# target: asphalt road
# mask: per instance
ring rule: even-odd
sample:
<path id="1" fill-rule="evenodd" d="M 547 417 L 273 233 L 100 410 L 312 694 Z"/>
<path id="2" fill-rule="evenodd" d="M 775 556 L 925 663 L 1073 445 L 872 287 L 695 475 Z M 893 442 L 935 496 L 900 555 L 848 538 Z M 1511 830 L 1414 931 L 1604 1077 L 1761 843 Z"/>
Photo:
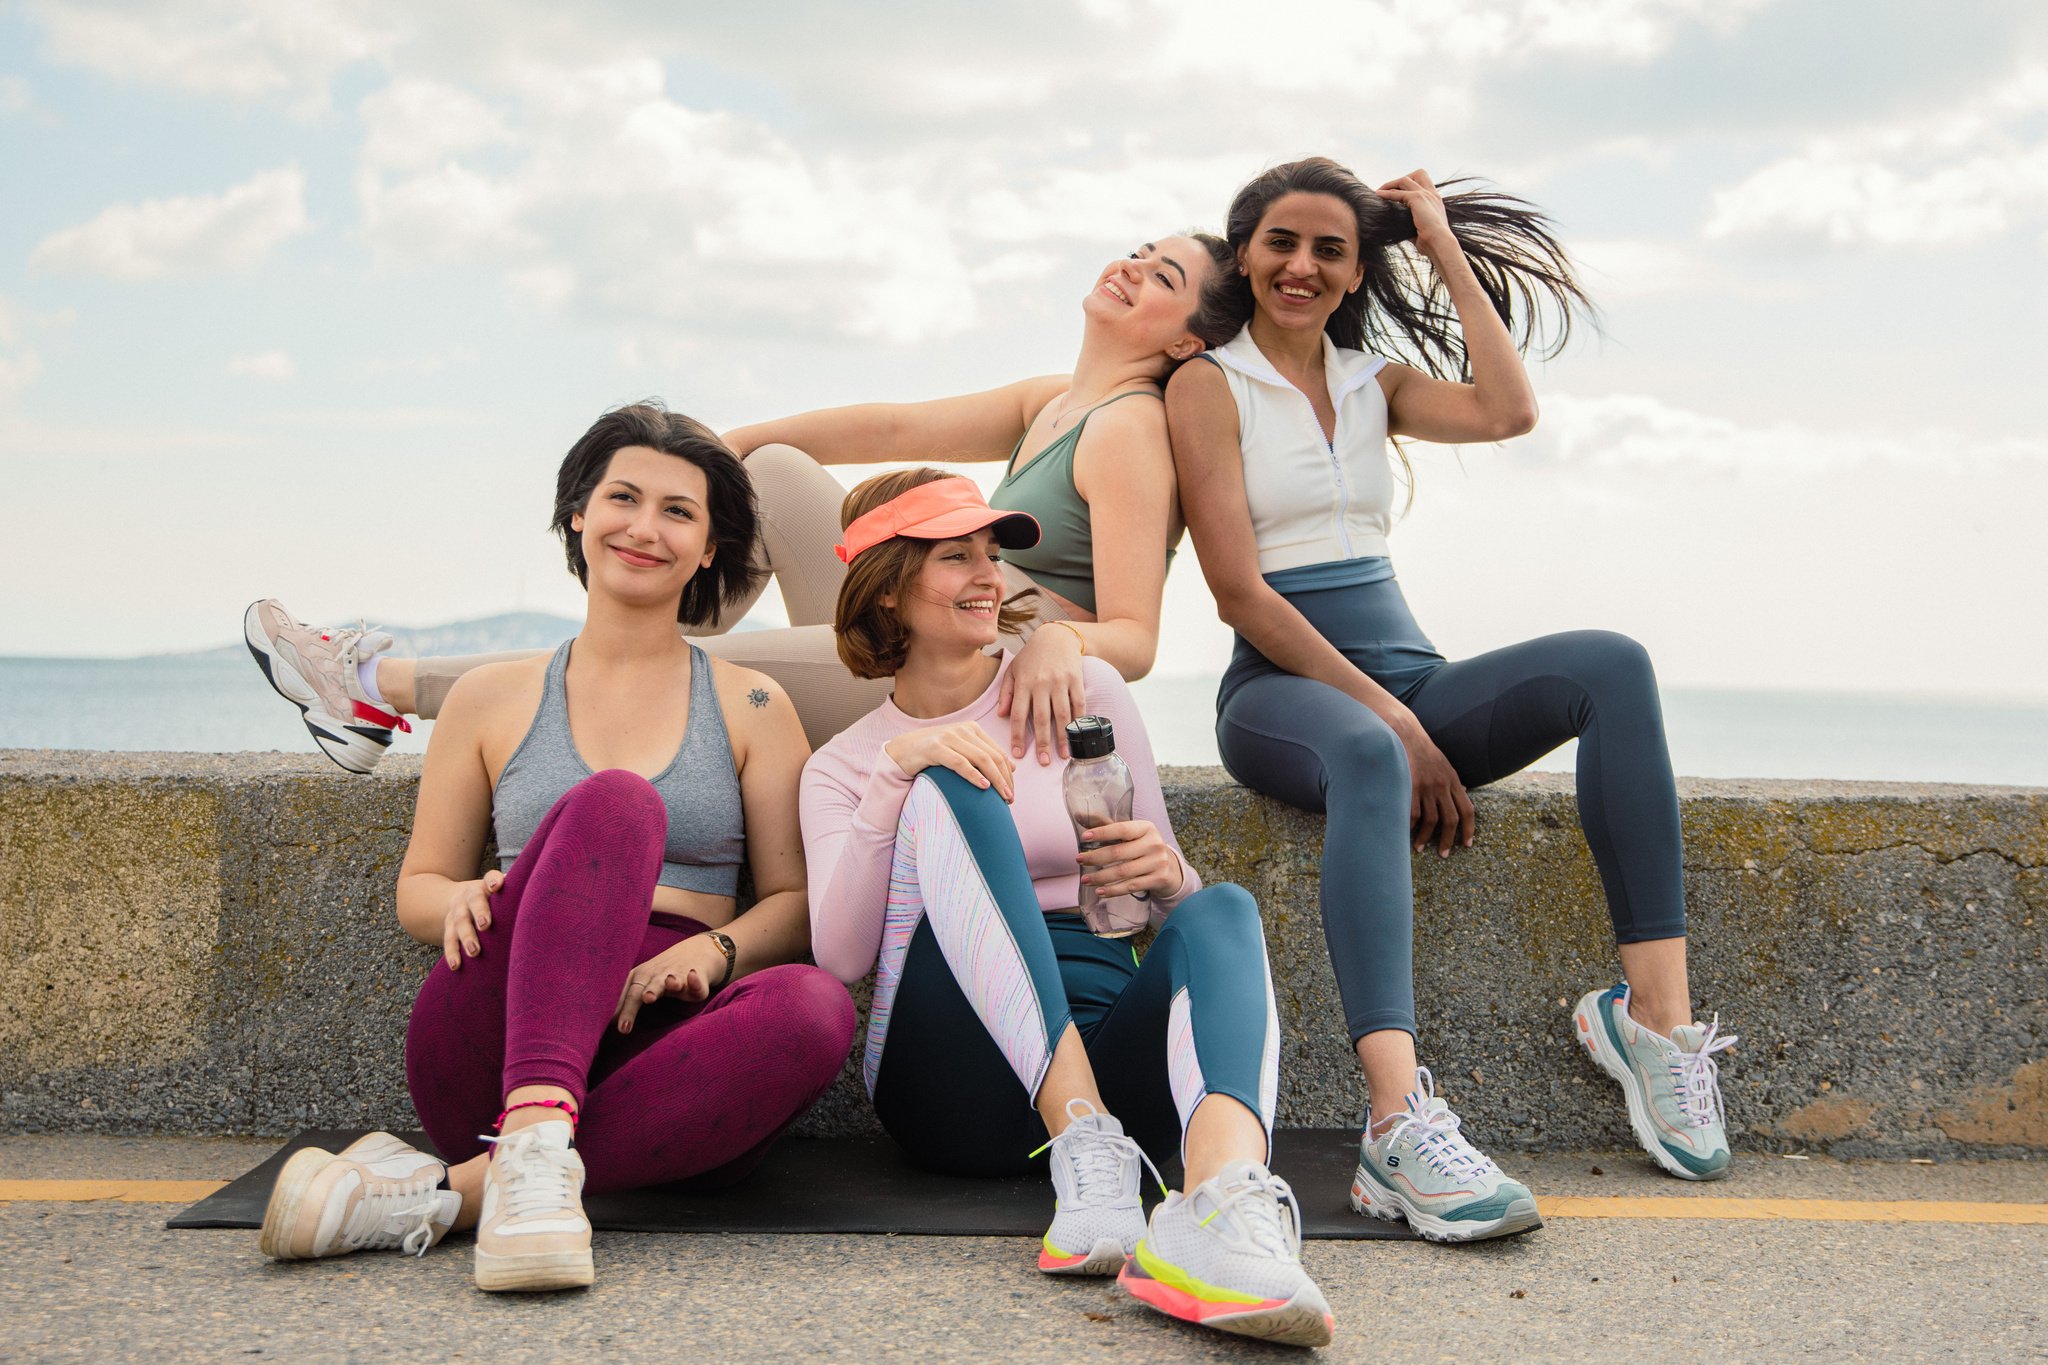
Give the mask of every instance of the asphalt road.
<path id="1" fill-rule="evenodd" d="M 0 1207 L 0 1356 L 9 1359 L 565 1359 L 605 1353 L 652 1359 L 890 1358 L 1048 1361 L 1302 1358 L 1304 1353 L 1213 1334 L 1162 1319 L 1103 1282 L 1052 1281 L 1032 1270 L 1033 1246 L 1017 1239 L 598 1234 L 596 1287 L 586 1292 L 534 1297 L 484 1296 L 471 1286 L 468 1242 L 453 1242 L 417 1260 L 384 1253 L 292 1266 L 265 1262 L 251 1232 L 166 1232 L 171 1205 L 18 1201 Z M 1553 1218 L 1539 1233 L 1483 1246 L 1310 1242 L 1303 1256 L 1337 1311 L 1338 1337 L 1320 1360 L 2048 1360 L 2048 1225 L 1674 1218 Z M 1697 1187 L 1661 1178 L 1634 1156 L 1533 1157 L 1506 1162 L 1542 1195 L 1675 1196 L 1699 1200 L 1702 1215 L 1728 1197 L 2048 1204 L 2048 1162 L 1936 1166 L 1745 1158 L 1734 1181 Z M 0 1137 L 0 1179 L 227 1178 L 253 1164 L 271 1145 L 241 1142 Z"/>

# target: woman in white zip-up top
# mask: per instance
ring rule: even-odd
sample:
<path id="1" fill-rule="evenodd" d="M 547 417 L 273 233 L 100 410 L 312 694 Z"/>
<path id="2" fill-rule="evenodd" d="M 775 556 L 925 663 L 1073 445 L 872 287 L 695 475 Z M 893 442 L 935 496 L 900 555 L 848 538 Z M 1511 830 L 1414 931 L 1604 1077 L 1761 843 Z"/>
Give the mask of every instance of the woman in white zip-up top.
<path id="1" fill-rule="evenodd" d="M 1627 637 L 1593 630 L 1552 635 L 1453 663 L 1439 655 L 1407 609 L 1387 553 L 1397 484 L 1387 456 L 1391 435 L 1448 443 L 1503 440 L 1531 429 L 1537 409 L 1521 356 L 1546 305 L 1557 312 L 1559 345 L 1585 299 L 1544 219 L 1518 199 L 1475 191 L 1444 197 L 1421 170 L 1372 191 L 1340 165 L 1320 157 L 1274 168 L 1238 193 L 1227 220 L 1251 319 L 1238 337 L 1175 374 L 1167 407 L 1185 517 L 1220 612 L 1239 637 L 1219 694 L 1218 743 L 1226 767 L 1247 786 L 1328 817 L 1321 896 L 1327 942 L 1370 1097 L 1351 1202 L 1361 1214 L 1407 1220 L 1432 1239 L 1467 1240 L 1525 1230 L 1539 1221 L 1532 1196 L 1468 1143 L 1416 1057 L 1410 850 L 1471 845 L 1475 824 L 1466 788 L 1494 781 L 1577 737 L 1580 818 L 1603 882 L 1627 983 L 1579 1000 L 1575 1035 L 1626 1092 L 1634 1134 L 1663 1170 L 1693 1180 L 1724 1175 L 1729 1161 L 1713 1055 L 1734 1040 L 1693 1024 L 1687 975 L 1679 813 L 1654 676 L 1644 649 Z M 1408 356 L 1416 365 L 1384 360 L 1368 347 Z"/>

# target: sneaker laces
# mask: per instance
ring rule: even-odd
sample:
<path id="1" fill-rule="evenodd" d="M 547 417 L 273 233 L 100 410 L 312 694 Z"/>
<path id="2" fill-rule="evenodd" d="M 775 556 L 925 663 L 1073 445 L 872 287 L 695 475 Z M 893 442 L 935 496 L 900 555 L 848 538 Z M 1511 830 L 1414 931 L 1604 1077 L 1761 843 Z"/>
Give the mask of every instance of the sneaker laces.
<path id="1" fill-rule="evenodd" d="M 391 648 L 395 640 L 389 633 L 381 629 L 373 630 L 367 626 L 367 619 L 359 617 L 356 628 L 337 628 L 315 627 L 300 623 L 300 627 L 318 635 L 321 640 L 334 646 L 338 660 L 343 667 L 354 668 Z"/>
<path id="2" fill-rule="evenodd" d="M 1236 1225 L 1253 1246 L 1265 1253 L 1298 1260 L 1301 1243 L 1299 1204 L 1286 1181 L 1267 1172 L 1261 1177 L 1248 1177 L 1233 1183 L 1198 1225 L 1206 1228 L 1227 1210 L 1235 1211 Z"/>
<path id="3" fill-rule="evenodd" d="M 434 1240 L 435 1215 L 439 1206 L 435 1197 L 439 1178 L 427 1177 L 360 1194 L 340 1234 L 341 1243 L 353 1250 L 382 1249 L 397 1245 L 408 1255 L 423 1256 Z"/>
<path id="4" fill-rule="evenodd" d="M 1446 1105 L 1436 1108 L 1433 1075 L 1427 1068 L 1417 1068 L 1417 1088 L 1408 1097 L 1409 1109 L 1393 1119 L 1388 1136 L 1404 1132 L 1414 1148 L 1434 1169 L 1452 1179 L 1477 1178 L 1500 1173 L 1497 1165 L 1461 1135 L 1461 1118 Z"/>
<path id="5" fill-rule="evenodd" d="M 572 1192 L 567 1150 L 541 1145 L 536 1125 L 505 1136 L 479 1135 L 496 1149 L 494 1178 L 507 1209 L 514 1219 L 574 1209 L 577 1202 Z"/>
<path id="6" fill-rule="evenodd" d="M 1113 1203 L 1123 1195 L 1122 1180 L 1126 1164 L 1134 1157 L 1150 1170 L 1163 1191 L 1165 1187 L 1159 1171 L 1139 1144 L 1128 1135 L 1106 1132 L 1073 1121 L 1049 1146 L 1059 1145 L 1075 1172 L 1077 1201 L 1082 1204 Z M 1080 1104 L 1090 1113 L 1099 1113 L 1081 1099 L 1069 1100 L 1067 1111 L 1071 1120 L 1084 1117 L 1073 1110 Z"/>
<path id="7" fill-rule="evenodd" d="M 1731 1048 L 1739 1041 L 1739 1035 L 1718 1036 L 1719 1022 L 1717 1013 L 1703 1032 L 1697 1050 L 1687 1050 L 1674 1044 L 1674 1054 L 1670 1063 L 1676 1099 L 1681 1112 L 1694 1127 L 1702 1127 L 1726 1120 L 1718 1081 L 1718 1066 L 1712 1055 Z"/>

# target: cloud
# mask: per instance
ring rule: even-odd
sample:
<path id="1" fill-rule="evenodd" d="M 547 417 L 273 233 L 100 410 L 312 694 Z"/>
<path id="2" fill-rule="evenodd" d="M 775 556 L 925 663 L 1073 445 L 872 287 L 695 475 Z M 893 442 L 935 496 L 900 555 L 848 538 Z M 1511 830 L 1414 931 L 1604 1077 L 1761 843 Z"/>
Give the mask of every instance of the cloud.
<path id="1" fill-rule="evenodd" d="M 17 75 L 0 76 L 0 118 L 9 117 L 23 113 L 33 108 L 35 103 L 32 91 L 27 81 Z"/>
<path id="2" fill-rule="evenodd" d="M 39 352 L 26 348 L 0 347 L 0 403 L 9 403 L 43 374 L 43 366 Z"/>
<path id="3" fill-rule="evenodd" d="M 248 5 L 228 0 L 153 0 L 147 5 L 125 5 L 104 0 L 32 0 L 27 9 L 43 28 L 43 56 L 52 62 L 82 67 L 121 82 L 242 101 L 281 97 L 296 113 L 311 114 L 326 108 L 329 83 L 345 67 L 389 52 L 403 30 L 394 15 L 370 18 L 378 7 L 339 0 L 292 0 L 288 3 Z"/>
<path id="4" fill-rule="evenodd" d="M 2048 215 L 2048 65 L 2030 61 L 1976 98 L 1921 115 L 1818 138 L 1715 195 L 1704 233 L 1709 239 L 1757 236 L 1853 245 L 1959 247 L 1991 239 Z"/>
<path id="5" fill-rule="evenodd" d="M 31 340 L 34 335 L 70 325 L 76 318 L 70 310 L 48 313 L 38 313 L 25 308 L 4 295 L 0 295 L 0 404 L 10 403 L 41 377 L 45 370 L 42 356 Z"/>
<path id="6" fill-rule="evenodd" d="M 224 370 L 229 376 L 250 378 L 272 382 L 288 381 L 296 376 L 296 365 L 290 354 L 280 348 L 237 355 L 228 360 Z"/>
<path id="7" fill-rule="evenodd" d="M 1287 10 L 1285 33 L 1274 33 L 1278 59 L 1261 60 L 1257 43 L 1246 43 L 1249 16 L 1241 0 L 1083 0 L 1082 13 L 1121 31 L 1124 41 L 1113 48 L 1118 77 L 1128 78 L 1131 69 L 1164 85 L 1201 80 L 1228 81 L 1231 116 L 1258 115 L 1248 96 L 1253 90 L 1285 94 L 1290 102 L 1280 117 L 1300 128 L 1302 101 L 1335 101 L 1355 107 L 1360 100 L 1395 96 L 1412 111 L 1418 103 L 1456 114 L 1470 113 L 1477 84 L 1502 71 L 1560 57 L 1641 66 L 1664 53 L 1689 29 L 1730 32 L 1773 0 L 1332 0 L 1305 0 Z"/>
<path id="8" fill-rule="evenodd" d="M 531 298 L 619 319 L 679 323 L 740 319 L 739 326 L 784 330 L 822 324 L 851 335 L 905 340 L 950 334 L 974 320 L 974 299 L 957 240 L 956 207 L 926 196 L 936 177 L 929 166 L 806 154 L 761 123 L 737 114 L 693 109 L 670 97 L 660 63 L 637 59 L 572 70 L 530 67 L 517 75 L 502 115 L 454 91 L 415 86 L 364 101 L 366 136 L 357 177 L 364 237 L 386 263 L 481 261 L 495 263 Z M 452 109 L 454 128 L 429 155 L 420 155 L 417 131 L 432 136 L 432 112 Z"/>
<path id="9" fill-rule="evenodd" d="M 86 223 L 49 234 L 30 253 L 30 267 L 53 272 L 134 281 L 178 275 L 245 269 L 259 263 L 275 247 L 310 227 L 304 203 L 305 175 L 295 167 L 287 167 L 260 174 L 217 195 L 191 195 L 111 206 Z"/>
<path id="10" fill-rule="evenodd" d="M 1746 425 L 1733 419 L 1679 407 L 1647 394 L 1616 393 L 1600 395 L 1549 394 L 1543 398 L 1543 417 L 1536 431 L 1511 446 L 1519 458 L 1547 464 L 1623 474 L 1655 474 L 1667 471 L 1715 472 L 1765 483 L 1786 478 L 1833 474 L 1876 466 L 1937 470 L 2014 461 L 2048 467 L 2048 442 L 2020 436 L 1959 446 L 1952 434 L 1933 428 L 1922 430 L 1816 428 L 1793 423 Z"/>

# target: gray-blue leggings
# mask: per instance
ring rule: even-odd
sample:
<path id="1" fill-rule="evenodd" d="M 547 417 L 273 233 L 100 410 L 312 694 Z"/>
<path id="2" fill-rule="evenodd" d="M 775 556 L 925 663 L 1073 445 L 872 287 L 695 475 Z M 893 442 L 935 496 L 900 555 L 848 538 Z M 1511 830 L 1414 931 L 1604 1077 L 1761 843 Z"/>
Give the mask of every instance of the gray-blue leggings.
<path id="1" fill-rule="evenodd" d="M 1678 938 L 1685 934 L 1679 813 L 1654 674 L 1646 651 L 1632 639 L 1612 632 L 1582 631 L 1551 635 L 1452 663 L 1441 657 L 1416 625 L 1389 567 L 1380 580 L 1301 588 L 1319 576 L 1300 570 L 1267 579 L 1346 657 L 1410 708 L 1469 789 L 1518 771 L 1572 737 L 1578 738 L 1577 791 L 1581 824 L 1603 882 L 1617 942 Z M 1333 687 L 1280 670 L 1240 637 L 1218 696 L 1217 742 L 1226 769 L 1246 786 L 1306 810 L 1327 813 L 1320 899 L 1326 939 L 1352 1039 L 1390 1027 L 1414 1033 L 1411 778 L 1404 745 L 1371 710 Z"/>

